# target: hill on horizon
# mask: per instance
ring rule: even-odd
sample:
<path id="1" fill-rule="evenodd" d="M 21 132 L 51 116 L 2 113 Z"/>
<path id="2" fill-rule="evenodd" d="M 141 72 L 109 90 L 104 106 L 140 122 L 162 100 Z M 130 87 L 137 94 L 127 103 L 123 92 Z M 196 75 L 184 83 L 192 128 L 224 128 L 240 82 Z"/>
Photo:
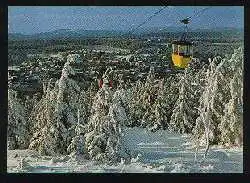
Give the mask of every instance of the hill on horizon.
<path id="1" fill-rule="evenodd" d="M 131 35 L 140 36 L 151 34 L 172 33 L 178 33 L 183 32 L 183 28 L 181 27 L 171 27 L 167 28 L 155 27 L 151 27 L 153 28 L 149 28 L 136 31 L 132 32 L 124 30 L 81 30 L 59 29 L 57 30 L 39 33 L 32 34 L 12 33 L 8 33 L 8 39 L 10 40 L 41 39 L 47 40 L 52 39 L 56 39 L 63 38 L 61 39 L 74 38 L 87 38 L 114 37 L 127 37 Z M 235 28 L 231 28 L 225 27 L 225 28 L 203 29 L 189 29 L 189 32 L 221 32 L 225 31 L 231 33 L 237 32 L 238 33 L 243 33 L 245 29 Z"/>

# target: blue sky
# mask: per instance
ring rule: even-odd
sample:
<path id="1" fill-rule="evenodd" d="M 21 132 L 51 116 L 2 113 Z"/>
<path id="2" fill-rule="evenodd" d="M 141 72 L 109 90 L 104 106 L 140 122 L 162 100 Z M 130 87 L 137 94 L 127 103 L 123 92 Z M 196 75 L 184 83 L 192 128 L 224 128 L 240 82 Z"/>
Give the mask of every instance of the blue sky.
<path id="1" fill-rule="evenodd" d="M 137 26 L 162 7 L 158 6 L 115 6 L 61 6 L 26 6 L 8 6 L 8 27 L 9 33 L 16 33 L 31 34 L 56 30 L 59 29 L 70 29 L 74 30 L 78 29 L 97 30 L 128 30 Z M 214 6 L 207 10 L 199 17 L 193 19 L 190 25 L 190 28 L 202 28 L 225 27 L 231 27 L 244 28 L 244 7 L 234 6 Z M 141 28 L 142 29 L 149 27 L 161 27 L 166 28 L 169 26 L 179 26 L 178 20 L 187 16 L 192 16 L 194 12 L 202 10 L 205 6 L 170 6 L 164 10 Z"/>

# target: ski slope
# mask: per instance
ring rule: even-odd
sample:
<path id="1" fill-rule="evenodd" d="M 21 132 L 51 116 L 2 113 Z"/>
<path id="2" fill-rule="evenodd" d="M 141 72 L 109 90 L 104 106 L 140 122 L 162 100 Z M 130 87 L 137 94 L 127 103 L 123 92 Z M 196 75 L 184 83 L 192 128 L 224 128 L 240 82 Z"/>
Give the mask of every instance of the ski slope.
<path id="1" fill-rule="evenodd" d="M 204 149 L 200 149 L 196 160 L 194 159 L 195 151 L 188 135 L 182 135 L 160 130 L 156 132 L 151 132 L 145 129 L 139 128 L 125 128 L 123 132 L 124 133 L 123 140 L 124 145 L 132 152 L 132 158 L 131 162 L 126 162 L 122 161 L 116 165 L 107 165 L 81 158 L 76 159 L 74 156 L 60 156 L 56 157 L 46 156 L 41 156 L 36 152 L 29 150 L 7 150 L 7 171 L 10 173 L 20 172 L 35 173 L 113 173 L 243 173 L 243 148 L 233 148 L 227 149 L 217 146 L 212 146 L 209 151 L 206 159 L 203 158 Z M 23 158 L 25 159 L 20 163 Z"/>

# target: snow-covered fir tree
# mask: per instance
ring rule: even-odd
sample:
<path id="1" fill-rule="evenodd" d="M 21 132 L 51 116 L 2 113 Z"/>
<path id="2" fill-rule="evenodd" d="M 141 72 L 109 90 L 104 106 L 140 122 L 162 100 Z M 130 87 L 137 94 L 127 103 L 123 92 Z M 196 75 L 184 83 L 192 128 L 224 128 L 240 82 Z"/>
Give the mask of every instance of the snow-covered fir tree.
<path id="1" fill-rule="evenodd" d="M 170 130 L 175 131 L 181 133 L 190 133 L 192 130 L 195 124 L 195 120 L 197 117 L 198 113 L 196 109 L 197 108 L 199 103 L 198 102 L 197 98 L 201 97 L 200 96 L 199 89 L 200 80 L 199 73 L 194 72 L 192 67 L 190 65 L 189 68 L 185 69 L 183 73 L 176 75 L 180 78 L 177 84 L 179 90 L 177 94 L 178 98 L 175 103 L 170 120 L 169 127 Z"/>
<path id="2" fill-rule="evenodd" d="M 169 129 L 172 131 L 176 131 L 180 133 L 184 133 L 185 132 L 192 127 L 191 126 L 192 119 L 190 114 L 188 114 L 191 110 L 189 105 L 188 104 L 189 97 L 188 95 L 190 91 L 187 90 L 187 69 L 186 71 L 185 69 L 184 74 L 180 75 L 179 88 L 179 92 L 178 94 L 179 96 L 176 102 L 175 107 L 172 114 L 169 126 Z"/>
<path id="3" fill-rule="evenodd" d="M 142 117 L 143 117 L 143 105 L 141 101 L 141 97 L 143 92 L 143 87 L 144 87 L 142 82 L 141 81 L 137 81 L 128 91 L 130 99 L 128 102 L 129 114 L 128 113 L 130 121 L 128 125 L 130 127 L 136 126 L 140 126 Z"/>
<path id="4" fill-rule="evenodd" d="M 139 126 L 146 127 L 150 130 L 154 131 L 160 128 L 167 128 L 168 124 L 168 119 L 170 119 L 175 101 L 177 100 L 176 95 L 178 88 L 176 85 L 176 78 L 170 75 L 166 76 L 164 80 L 156 80 L 155 75 L 153 68 L 152 67 L 147 77 L 145 82 L 138 81 L 131 89 L 129 93 L 129 113 L 131 121 L 134 125 Z"/>
<path id="5" fill-rule="evenodd" d="M 200 99 L 199 116 L 196 120 L 196 125 L 193 132 L 197 142 L 197 146 L 199 146 L 200 142 L 206 142 L 206 153 L 210 143 L 217 144 L 221 143 L 230 145 L 231 144 L 242 144 L 242 122 L 243 124 L 242 115 L 243 111 L 242 108 L 243 104 L 242 100 L 243 82 L 242 69 L 243 71 L 243 53 L 242 48 L 238 48 L 234 53 L 231 58 L 226 56 L 225 58 L 215 57 L 213 60 L 209 59 L 210 64 L 205 73 L 205 86 Z"/>
<path id="6" fill-rule="evenodd" d="M 223 116 L 224 116 L 224 108 L 225 104 L 229 101 L 230 96 L 230 92 L 228 80 L 230 80 L 231 76 L 229 75 L 228 74 L 228 69 L 226 65 L 228 61 L 227 59 L 219 57 L 215 57 L 212 62 L 217 66 L 223 63 L 219 69 L 218 70 L 216 75 L 214 76 L 216 80 L 215 84 L 216 90 L 213 97 L 214 102 L 213 103 L 211 107 L 212 124 L 211 125 L 211 136 L 210 140 L 212 144 L 216 144 L 220 143 L 221 139 L 220 138 L 220 132 L 218 126 L 221 121 Z"/>
<path id="7" fill-rule="evenodd" d="M 44 94 L 41 100 L 35 106 L 33 110 L 31 115 L 31 119 L 34 120 L 32 130 L 32 137 L 30 142 L 29 149 L 33 149 L 39 152 L 40 154 L 45 155 L 55 155 L 57 151 L 57 146 L 56 142 L 55 133 L 59 134 L 59 132 L 56 127 L 55 119 L 54 114 L 55 108 L 56 102 L 55 104 L 56 99 L 54 93 L 53 93 L 49 82 L 48 85 L 47 90 Z"/>
<path id="8" fill-rule="evenodd" d="M 77 116 L 78 100 L 80 93 L 80 88 L 74 80 L 69 77 L 75 74 L 74 70 L 71 66 L 71 59 L 68 59 L 63 68 L 61 76 L 59 80 L 55 84 L 55 88 L 48 87 L 45 95 L 37 107 L 35 119 L 37 124 L 36 125 L 36 130 L 30 145 L 30 148 L 34 149 L 39 150 L 40 153 L 49 155 L 57 153 L 62 154 L 67 154 L 67 147 L 70 145 L 72 138 L 75 134 L 75 130 L 70 127 L 77 123 Z M 38 109 L 41 108 L 41 110 Z"/>
<path id="9" fill-rule="evenodd" d="M 29 130 L 29 126 L 26 114 L 25 107 L 21 104 L 21 100 L 17 97 L 17 93 L 9 88 L 8 93 L 8 129 L 7 133 L 8 139 L 8 149 L 24 149 L 28 147 L 30 137 Z"/>
<path id="10" fill-rule="evenodd" d="M 114 109 L 115 115 L 116 120 L 123 126 L 127 126 L 125 125 L 128 124 L 128 120 L 129 120 L 127 113 L 129 112 L 128 105 L 128 99 L 129 101 L 128 95 L 129 97 L 128 93 L 125 88 L 125 84 L 123 78 L 122 80 L 122 76 L 120 76 L 118 82 L 118 86 L 115 92 L 114 93 L 112 101 L 112 105 Z"/>
<path id="11" fill-rule="evenodd" d="M 40 94 L 36 93 L 38 94 L 34 94 L 33 96 L 28 96 L 25 98 L 24 105 L 26 113 L 26 115 L 29 119 L 29 116 L 32 110 L 35 105 L 39 100 L 39 96 L 38 95 Z"/>
<path id="12" fill-rule="evenodd" d="M 228 59 L 227 64 L 231 65 L 230 69 L 230 73 L 232 73 L 231 77 L 229 81 L 230 97 L 229 101 L 225 104 L 224 109 L 224 114 L 219 125 L 220 133 L 221 131 L 220 141 L 222 144 L 233 145 L 242 145 L 243 141 L 243 50 L 244 49 L 240 48 L 236 50 L 235 49 L 234 53 L 230 59 Z"/>
<path id="13" fill-rule="evenodd" d="M 85 147 L 85 140 L 84 135 L 87 131 L 87 124 L 89 120 L 91 113 L 91 109 L 93 101 L 95 90 L 94 86 L 91 84 L 87 91 L 82 91 L 80 94 L 78 102 L 77 117 L 77 123 L 72 125 L 70 129 L 68 130 L 74 130 L 74 134 L 70 144 L 67 149 L 68 154 L 69 153 L 77 159 L 78 157 L 83 156 L 88 157 L 87 155 L 87 151 Z"/>
<path id="14" fill-rule="evenodd" d="M 156 96 L 155 102 L 153 104 L 151 110 L 151 114 L 148 119 L 150 123 L 149 128 L 152 131 L 154 131 L 161 128 L 161 129 L 165 129 L 167 125 L 167 112 L 168 108 L 167 107 L 166 94 L 164 86 L 164 79 L 163 79 L 158 82 Z"/>
<path id="15" fill-rule="evenodd" d="M 226 60 L 221 60 L 217 66 L 216 63 L 218 63 L 216 56 L 213 60 L 209 58 L 209 66 L 205 73 L 205 82 L 204 89 L 200 98 L 199 102 L 200 104 L 198 108 L 199 114 L 198 118 L 196 120 L 196 124 L 193 130 L 196 141 L 197 151 L 199 146 L 202 143 L 206 145 L 206 147 L 205 156 L 206 156 L 210 143 L 210 141 L 213 141 L 217 136 L 216 132 L 218 124 L 218 121 L 213 119 L 213 112 L 216 111 L 215 104 L 217 102 L 216 97 L 219 92 L 218 87 L 218 78 L 220 70 L 223 65 L 225 61 Z"/>
<path id="16" fill-rule="evenodd" d="M 128 116 L 126 112 L 126 100 L 127 100 L 126 96 L 126 92 L 121 83 L 118 88 L 114 93 L 112 100 L 112 103 L 109 109 L 109 119 L 113 124 L 114 129 L 118 129 L 117 130 L 114 134 L 110 133 L 110 139 L 111 143 L 108 143 L 108 153 L 112 154 L 114 158 L 120 161 L 120 157 L 124 160 L 129 160 L 130 158 L 130 153 L 126 146 L 125 145 L 123 137 L 124 133 L 124 128 L 127 123 L 128 119 L 129 120 Z"/>
<path id="17" fill-rule="evenodd" d="M 167 75 L 164 80 L 163 90 L 164 91 L 160 93 L 160 96 L 159 96 L 162 102 L 162 104 L 161 104 L 164 108 L 165 120 L 167 120 L 164 124 L 164 129 L 168 129 L 173 110 L 176 102 L 178 98 L 178 89 L 179 91 L 178 84 L 178 77 L 175 75 Z"/>
<path id="18" fill-rule="evenodd" d="M 124 121 L 124 117 L 127 115 L 123 113 L 125 111 L 120 109 L 121 101 L 119 92 L 115 92 L 114 99 L 113 102 L 112 95 L 113 93 L 109 87 L 108 83 L 108 79 L 104 76 L 104 82 L 103 87 L 99 89 L 94 99 L 92 111 L 92 116 L 91 114 L 90 120 L 88 124 L 87 132 L 85 135 L 85 142 L 89 157 L 94 160 L 107 163 L 112 162 L 119 162 L 123 155 L 122 149 L 123 151 L 123 146 L 121 140 L 122 131 L 121 130 L 121 126 Z"/>
<path id="19" fill-rule="evenodd" d="M 86 155 L 85 140 L 84 135 L 86 132 L 86 127 L 87 125 L 83 123 L 83 125 L 81 120 L 80 113 L 81 106 L 80 104 L 78 110 L 77 115 L 78 115 L 77 119 L 77 124 L 72 127 L 75 131 L 75 135 L 72 139 L 70 144 L 67 149 L 67 152 L 71 154 L 70 155 L 77 159 L 79 156 Z"/>
<path id="20" fill-rule="evenodd" d="M 32 135 L 32 131 L 31 129 L 33 128 L 34 124 L 33 118 L 32 114 L 33 116 L 33 111 L 35 107 L 39 102 L 40 98 L 40 94 L 38 93 L 37 93 L 32 96 L 33 97 L 27 96 L 24 102 L 24 106 L 26 114 L 27 121 L 28 125 L 27 128 L 29 129 L 30 133 L 30 135 Z"/>
<path id="21" fill-rule="evenodd" d="M 150 119 L 154 119 L 155 118 L 151 115 L 155 115 L 152 112 L 153 108 L 152 108 L 154 103 L 155 103 L 157 96 L 157 92 L 158 86 L 155 82 L 155 76 L 154 69 L 155 68 L 151 67 L 147 77 L 146 80 L 146 81 L 143 87 L 143 92 L 140 98 L 140 102 L 142 103 L 143 110 L 141 111 L 143 114 L 141 125 L 143 127 L 151 128 L 154 124 L 153 120 L 150 121 Z"/>
<path id="22" fill-rule="evenodd" d="M 80 102 L 82 106 L 83 109 L 84 107 L 84 111 L 80 112 L 83 114 L 84 114 L 85 122 L 83 123 L 87 123 L 89 120 L 89 116 L 90 118 L 93 102 L 93 100 L 98 90 L 99 89 L 95 87 L 96 83 L 91 83 L 87 90 L 88 91 L 83 92 L 80 97 Z"/>

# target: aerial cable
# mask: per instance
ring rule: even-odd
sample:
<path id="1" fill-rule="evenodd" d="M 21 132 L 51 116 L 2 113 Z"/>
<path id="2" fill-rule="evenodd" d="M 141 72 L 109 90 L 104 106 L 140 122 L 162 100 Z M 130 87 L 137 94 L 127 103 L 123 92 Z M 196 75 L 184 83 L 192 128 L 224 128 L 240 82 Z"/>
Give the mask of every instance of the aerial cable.
<path id="1" fill-rule="evenodd" d="M 188 17 L 184 19 L 178 20 L 179 21 L 182 23 L 184 23 L 186 25 L 185 28 L 187 32 L 187 24 L 190 23 L 190 19 L 192 19 L 200 17 L 202 14 L 203 13 L 207 10 L 213 7 L 210 6 L 208 7 L 206 7 L 199 11 L 195 11 L 197 12 L 193 14 L 195 15 L 189 16 Z M 176 13 L 178 17 L 182 17 L 180 13 L 179 13 L 175 7 L 174 6 L 175 13 Z M 168 7 L 170 6 L 167 6 L 162 3 L 164 5 L 162 6 Z M 169 26 L 173 24 L 175 23 L 173 23 L 169 25 L 167 26 Z"/>
<path id="2" fill-rule="evenodd" d="M 157 15 L 165 9 L 169 7 L 165 6 L 161 8 L 154 13 L 150 16 L 143 22 L 136 27 L 130 30 L 128 33 L 124 34 L 125 35 L 134 33 L 136 30 L 148 22 L 155 16 Z"/>
<path id="3" fill-rule="evenodd" d="M 196 16 L 198 17 L 201 16 L 202 13 L 204 13 L 206 10 L 211 9 L 212 7 L 207 7 L 201 10 L 201 11 L 195 14 L 193 17 Z M 200 14 L 200 15 L 199 15 Z M 199 16 L 198 16 L 199 15 Z"/>
<path id="4" fill-rule="evenodd" d="M 150 16 L 143 22 L 136 27 L 131 29 L 131 30 L 126 33 L 121 36 L 123 36 L 127 35 L 132 34 L 141 27 L 148 22 L 155 16 L 162 12 L 165 9 L 170 7 L 163 4 L 163 7 L 158 10 Z M 198 18 L 203 13 L 207 10 L 213 7 L 208 6 L 210 7 L 203 8 L 202 10 L 198 11 L 193 15 L 181 20 L 179 20 L 180 22 L 185 24 L 186 26 L 186 32 L 187 30 L 187 24 L 190 23 L 190 19 L 193 19 L 194 17 Z M 179 15 L 180 15 L 176 10 L 175 12 Z M 171 26 L 173 24 L 172 22 Z M 168 26 L 170 26 L 169 24 Z"/>
<path id="5" fill-rule="evenodd" d="M 201 16 L 202 14 L 203 13 L 207 10 L 213 7 L 208 6 L 210 7 L 203 8 L 202 10 L 198 11 L 193 15 L 186 18 L 180 21 L 182 21 L 186 19 L 190 21 L 190 19 L 194 19 L 194 17 L 197 18 Z M 188 21 L 188 23 L 189 23 L 189 22 Z"/>

